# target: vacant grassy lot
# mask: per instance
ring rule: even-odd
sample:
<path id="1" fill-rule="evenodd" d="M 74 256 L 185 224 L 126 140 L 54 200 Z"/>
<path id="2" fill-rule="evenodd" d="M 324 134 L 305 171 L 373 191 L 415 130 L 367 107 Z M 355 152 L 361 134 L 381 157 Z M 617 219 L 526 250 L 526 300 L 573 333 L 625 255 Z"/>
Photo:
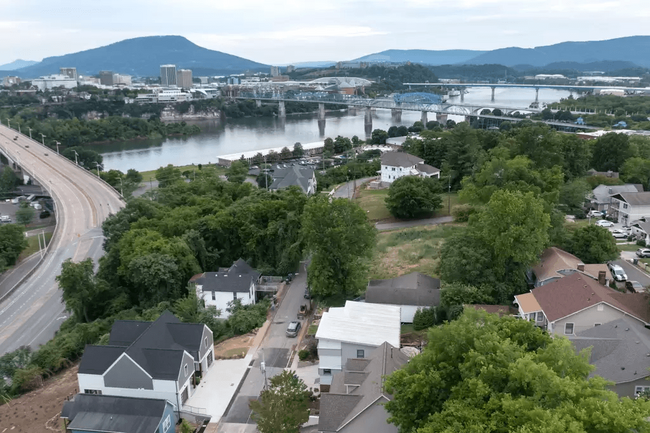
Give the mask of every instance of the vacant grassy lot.
<path id="1" fill-rule="evenodd" d="M 147 171 L 140 172 L 143 177 L 143 182 L 147 182 L 151 180 L 156 180 L 155 176 L 156 174 L 156 170 Z M 179 166 L 177 167 L 181 172 L 198 170 L 198 165 L 191 164 L 193 165 Z M 225 174 L 227 170 L 225 167 L 217 166 L 212 163 L 209 167 L 216 169 L 217 173 L 220 175 Z M 205 164 L 201 168 L 207 168 L 209 166 Z"/>
<path id="2" fill-rule="evenodd" d="M 19 261 L 30 256 L 38 251 L 39 251 L 39 242 L 37 236 L 32 236 L 27 238 L 28 242 L 27 249 L 23 250 L 19 257 Z M 52 236 L 52 233 L 45 233 L 46 242 L 48 245 Z"/>
<path id="3" fill-rule="evenodd" d="M 431 226 L 411 228 L 398 231 L 379 233 L 375 254 L 371 263 L 369 277 L 371 279 L 381 279 L 392 278 L 415 271 L 434 276 L 439 258 L 439 251 L 444 240 L 461 229 L 461 225 L 445 225 L 441 226 Z"/>
<path id="4" fill-rule="evenodd" d="M 360 207 L 366 211 L 370 221 L 377 221 L 389 219 L 394 219 L 386 207 L 385 203 L 385 199 L 388 194 L 388 189 L 379 190 L 361 189 L 359 192 L 359 196 L 356 200 Z M 452 210 L 459 202 L 458 195 L 454 193 L 450 194 L 443 194 L 441 195 L 443 207 L 436 212 L 432 217 L 444 216 L 449 214 L 449 204 Z"/>

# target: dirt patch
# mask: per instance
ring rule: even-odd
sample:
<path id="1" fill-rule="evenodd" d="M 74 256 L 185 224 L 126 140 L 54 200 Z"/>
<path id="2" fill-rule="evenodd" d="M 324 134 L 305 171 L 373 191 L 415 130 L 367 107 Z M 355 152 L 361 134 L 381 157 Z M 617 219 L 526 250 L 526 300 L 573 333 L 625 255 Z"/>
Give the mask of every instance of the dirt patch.
<path id="1" fill-rule="evenodd" d="M 63 422 L 59 417 L 64 401 L 78 392 L 77 374 L 78 366 L 75 366 L 45 381 L 43 387 L 0 406 L 0 432 L 4 431 L 14 433 L 20 432 L 29 433 L 50 433 L 63 431 Z"/>
<path id="2" fill-rule="evenodd" d="M 250 333 L 244 335 L 231 338 L 221 342 L 214 347 L 215 359 L 222 359 L 241 358 L 245 356 L 252 344 L 255 337 L 255 333 Z M 242 352 L 244 356 L 241 356 Z"/>

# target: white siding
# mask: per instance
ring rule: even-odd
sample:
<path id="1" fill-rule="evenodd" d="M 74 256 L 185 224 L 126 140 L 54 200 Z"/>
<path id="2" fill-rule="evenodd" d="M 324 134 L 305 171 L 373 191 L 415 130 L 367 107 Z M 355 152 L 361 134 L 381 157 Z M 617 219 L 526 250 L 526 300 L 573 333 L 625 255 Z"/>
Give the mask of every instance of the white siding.
<path id="1" fill-rule="evenodd" d="M 153 379 L 153 390 L 138 389 L 118 388 L 108 387 L 104 385 L 104 380 L 102 375 L 78 374 L 79 391 L 83 393 L 85 389 L 99 390 L 105 395 L 132 397 L 162 399 L 166 399 L 175 407 L 177 406 L 176 381 L 158 380 Z"/>
<path id="2" fill-rule="evenodd" d="M 214 292 L 215 298 L 213 301 L 212 296 L 213 292 L 202 292 L 201 286 L 197 286 L 197 295 L 199 298 L 204 300 L 206 306 L 214 306 L 221 311 L 221 315 L 218 317 L 224 318 L 228 318 L 230 314 L 227 310 L 229 303 L 233 301 L 233 292 Z M 251 285 L 251 290 L 247 293 L 238 292 L 236 297 L 241 300 L 242 305 L 255 304 L 255 298 L 254 285 Z"/>
<path id="3" fill-rule="evenodd" d="M 404 323 L 413 323 L 414 316 L 417 311 L 423 307 L 407 305 L 401 305 L 401 322 Z"/>
<path id="4" fill-rule="evenodd" d="M 565 331 L 565 325 L 568 323 L 573 323 L 574 334 L 584 331 L 593 327 L 598 323 L 601 324 L 622 318 L 631 316 L 606 304 L 600 303 L 571 316 L 553 322 L 553 327 L 549 326 L 549 332 L 559 335 L 564 335 Z M 603 306 L 599 312 L 599 306 Z"/>

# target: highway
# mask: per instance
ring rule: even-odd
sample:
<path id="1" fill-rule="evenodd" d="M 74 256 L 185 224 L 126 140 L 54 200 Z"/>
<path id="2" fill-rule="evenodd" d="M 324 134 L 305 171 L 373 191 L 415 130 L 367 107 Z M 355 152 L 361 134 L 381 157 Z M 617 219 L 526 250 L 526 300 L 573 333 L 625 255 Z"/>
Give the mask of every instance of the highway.
<path id="1" fill-rule="evenodd" d="M 0 355 L 26 345 L 34 349 L 50 340 L 68 315 L 55 279 L 60 272 L 62 262 L 69 258 L 76 262 L 92 257 L 95 262 L 103 255 L 101 223 L 111 214 L 118 212 L 125 204 L 118 193 L 90 172 L 77 166 L 72 162 L 36 141 L 0 124 L 0 151 L 14 161 L 49 192 L 55 202 L 57 226 L 48 251 L 42 262 L 28 278 L 0 303 Z M 3 287 L 1 293 L 9 289 Z"/>

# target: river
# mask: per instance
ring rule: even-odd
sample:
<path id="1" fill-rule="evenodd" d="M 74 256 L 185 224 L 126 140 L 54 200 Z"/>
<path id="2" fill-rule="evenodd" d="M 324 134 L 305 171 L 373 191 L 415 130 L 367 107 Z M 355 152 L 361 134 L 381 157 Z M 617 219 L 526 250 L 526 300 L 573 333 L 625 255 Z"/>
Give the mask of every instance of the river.
<path id="1" fill-rule="evenodd" d="M 97 145 L 91 148 L 101 153 L 104 159 L 104 170 L 115 169 L 125 172 L 131 168 L 141 171 L 153 170 L 168 164 L 179 165 L 216 162 L 218 156 L 253 150 L 260 150 L 275 147 L 285 146 L 292 148 L 295 142 L 308 143 L 322 140 L 327 137 L 334 138 L 339 135 L 347 137 L 358 136 L 365 139 L 363 110 L 358 110 L 356 114 L 344 110 L 327 112 L 324 134 L 320 133 L 316 114 L 289 115 L 286 119 L 260 117 L 237 119 L 196 121 L 203 131 L 198 135 L 187 137 L 170 137 L 158 140 L 139 140 Z M 496 88 L 494 105 L 517 108 L 526 107 L 535 99 L 535 89 L 520 89 Z M 387 130 L 390 126 L 411 125 L 420 119 L 420 112 L 404 111 L 400 122 L 394 122 L 389 111 L 379 109 L 373 112 L 373 129 Z M 465 104 L 482 104 L 490 108 L 491 88 L 470 88 L 464 99 Z M 542 89 L 539 93 L 539 101 L 548 103 L 557 101 L 568 96 L 569 92 L 556 90 Z M 452 120 L 461 121 L 465 118 L 461 116 L 448 116 Z M 428 120 L 435 120 L 435 113 L 429 113 Z M 458 101 L 461 97 L 452 97 L 450 101 Z"/>

